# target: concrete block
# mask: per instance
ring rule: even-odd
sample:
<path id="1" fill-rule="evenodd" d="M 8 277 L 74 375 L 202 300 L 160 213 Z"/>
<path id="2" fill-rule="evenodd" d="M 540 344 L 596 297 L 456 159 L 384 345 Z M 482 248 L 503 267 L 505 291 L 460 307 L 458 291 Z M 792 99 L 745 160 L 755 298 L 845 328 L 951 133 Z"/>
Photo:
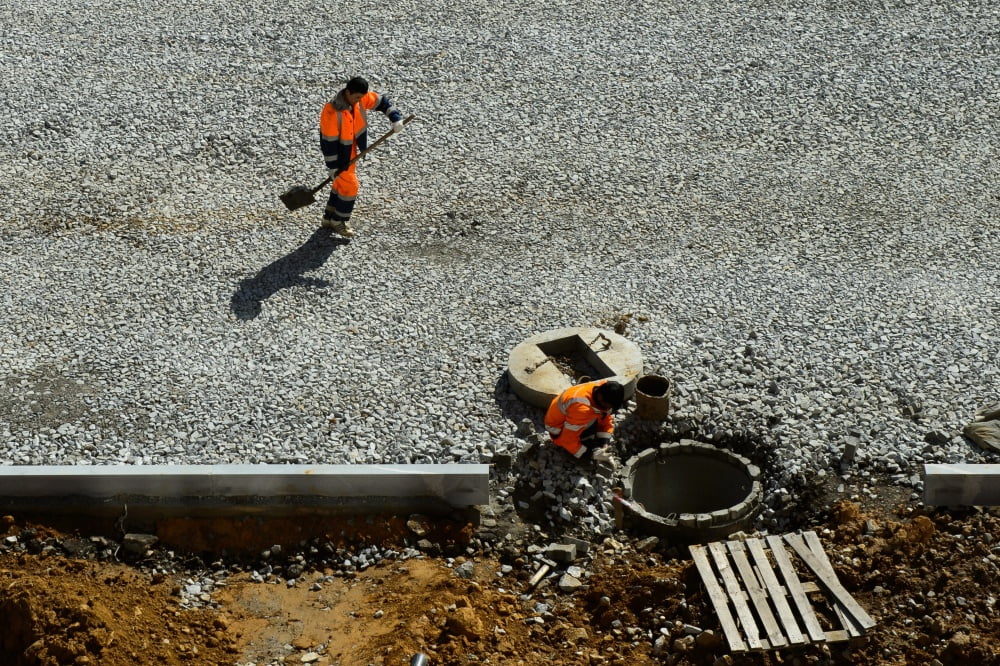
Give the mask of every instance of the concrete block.
<path id="1" fill-rule="evenodd" d="M 545 551 L 547 556 L 555 562 L 566 564 L 573 562 L 576 558 L 577 552 L 575 544 L 551 544 Z"/>
<path id="2" fill-rule="evenodd" d="M 16 466 L 0 467 L 0 498 L 53 498 L 76 496 L 93 499 L 105 499 L 123 496 L 155 497 L 165 499 L 192 497 L 277 497 L 300 496 L 355 499 L 372 497 L 403 498 L 431 497 L 444 500 L 453 506 L 469 506 L 489 503 L 489 466 L 481 464 L 405 465 L 224 465 L 39 466 Z"/>
<path id="3" fill-rule="evenodd" d="M 925 504 L 932 506 L 1000 506 L 1000 464 L 925 464 L 924 469 L 924 489 L 923 500 Z"/>

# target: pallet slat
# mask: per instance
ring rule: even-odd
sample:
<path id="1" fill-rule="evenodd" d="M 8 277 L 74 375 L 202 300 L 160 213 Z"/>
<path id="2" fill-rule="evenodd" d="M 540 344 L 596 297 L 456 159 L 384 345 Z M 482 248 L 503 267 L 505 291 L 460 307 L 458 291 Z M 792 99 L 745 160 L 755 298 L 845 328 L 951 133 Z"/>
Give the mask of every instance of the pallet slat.
<path id="1" fill-rule="evenodd" d="M 810 602 L 806 596 L 783 545 L 781 537 L 771 535 L 766 539 L 795 604 L 802 618 L 811 641 L 815 642 L 825 640 L 825 633 L 820 625 Z"/>
<path id="2" fill-rule="evenodd" d="M 786 636 L 791 644 L 796 645 L 804 644 L 808 641 L 801 631 L 786 598 L 787 589 L 778 582 L 763 546 L 761 539 L 752 538 L 747 540 L 746 544 L 756 564 L 756 568 L 760 574 L 778 613 Z"/>
<path id="3" fill-rule="evenodd" d="M 750 649 L 764 649 L 759 634 L 757 624 L 749 607 L 741 594 L 742 590 L 729 562 L 727 552 L 722 542 L 713 542 L 708 545 L 709 551 L 712 555 L 716 566 L 722 576 L 723 582 L 735 609 Z"/>
<path id="4" fill-rule="evenodd" d="M 876 625 L 875 621 L 866 613 L 841 584 L 824 553 L 822 558 L 816 556 L 800 534 L 785 534 L 785 539 L 816 576 L 818 580 L 861 628 L 867 629 Z M 822 551 L 822 547 L 813 533 L 817 545 Z"/>
<path id="5" fill-rule="evenodd" d="M 744 587 L 747 591 L 761 621 L 770 645 L 775 648 L 786 646 L 788 641 L 778 625 L 770 606 L 766 590 L 754 572 L 747 558 L 744 543 L 737 541 L 731 541 L 727 543 L 729 552 L 741 576 Z"/>
<path id="6" fill-rule="evenodd" d="M 721 623 L 724 633 L 732 651 L 746 651 L 747 647 L 743 640 L 735 621 L 729 610 L 728 598 L 719 583 L 711 567 L 705 547 L 691 545 L 689 549 L 714 606 Z"/>

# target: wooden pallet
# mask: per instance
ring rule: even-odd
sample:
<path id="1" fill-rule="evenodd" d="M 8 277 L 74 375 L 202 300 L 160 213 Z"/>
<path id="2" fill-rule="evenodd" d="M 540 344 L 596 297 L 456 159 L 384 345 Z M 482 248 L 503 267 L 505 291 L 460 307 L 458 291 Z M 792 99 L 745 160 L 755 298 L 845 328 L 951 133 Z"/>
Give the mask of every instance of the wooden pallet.
<path id="1" fill-rule="evenodd" d="M 785 535 L 688 546 L 719 619 L 732 652 L 758 651 L 798 646 L 813 643 L 843 641 L 861 635 L 876 624 L 840 583 L 816 534 L 809 531 Z M 786 543 L 816 581 L 800 579 Z M 823 606 L 814 606 L 810 594 L 824 602 Z M 841 628 L 824 629 L 820 621 L 821 617 L 830 625 Z M 825 606 L 834 617 L 816 612 Z"/>

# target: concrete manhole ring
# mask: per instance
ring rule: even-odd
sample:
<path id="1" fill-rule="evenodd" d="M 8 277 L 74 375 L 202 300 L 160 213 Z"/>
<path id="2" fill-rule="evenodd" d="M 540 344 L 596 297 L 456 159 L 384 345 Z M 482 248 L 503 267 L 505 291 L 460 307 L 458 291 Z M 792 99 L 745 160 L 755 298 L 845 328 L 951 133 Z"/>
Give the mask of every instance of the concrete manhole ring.
<path id="1" fill-rule="evenodd" d="M 718 539 L 747 528 L 752 524 L 762 498 L 760 470 L 747 459 L 724 449 L 691 440 L 683 440 L 679 443 L 669 443 L 645 450 L 628 460 L 623 469 L 623 507 L 631 524 L 641 531 L 685 542 L 704 542 Z"/>
<path id="2" fill-rule="evenodd" d="M 520 399 L 545 410 L 558 394 L 576 382 L 574 377 L 554 362 L 553 358 L 562 358 L 578 372 L 592 379 L 613 379 L 623 384 L 627 399 L 633 396 L 637 379 L 642 374 L 642 356 L 636 344 L 611 331 L 588 327 L 568 327 L 533 335 L 515 347 L 508 359 L 508 374 L 512 390 Z"/>

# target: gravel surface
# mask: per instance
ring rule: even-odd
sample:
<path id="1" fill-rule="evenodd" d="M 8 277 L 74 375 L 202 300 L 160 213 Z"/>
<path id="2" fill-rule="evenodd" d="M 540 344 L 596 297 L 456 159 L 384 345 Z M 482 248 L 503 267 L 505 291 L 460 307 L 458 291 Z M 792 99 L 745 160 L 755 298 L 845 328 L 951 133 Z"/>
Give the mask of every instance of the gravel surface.
<path id="1" fill-rule="evenodd" d="M 543 415 L 512 397 L 504 377 L 509 351 L 537 331 L 626 322 L 647 369 L 674 380 L 673 417 L 665 429 L 771 453 L 766 519 L 779 522 L 783 494 L 833 467 L 846 435 L 860 438 L 855 474 L 885 474 L 918 490 L 923 462 L 998 462 L 960 435 L 977 409 L 1000 398 L 1000 186 L 1000 8 L 988 2 L 733 2 L 355 3 L 352 16 L 318 2 L 88 2 L 12 0 L 0 8 L 0 173 L 5 191 L 0 209 L 0 464 L 323 463 L 478 462 L 523 446 L 517 424 Z M 362 188 L 350 244 L 317 230 L 323 203 L 290 214 L 276 196 L 293 185 L 318 183 L 325 176 L 317 140 L 318 111 L 347 77 L 360 73 L 417 119 L 359 166 Z M 625 448 L 641 448 L 651 429 L 635 426 Z M 558 466 L 543 469 L 549 481 L 567 476 Z M 389 129 L 376 115 L 373 136 Z"/>

